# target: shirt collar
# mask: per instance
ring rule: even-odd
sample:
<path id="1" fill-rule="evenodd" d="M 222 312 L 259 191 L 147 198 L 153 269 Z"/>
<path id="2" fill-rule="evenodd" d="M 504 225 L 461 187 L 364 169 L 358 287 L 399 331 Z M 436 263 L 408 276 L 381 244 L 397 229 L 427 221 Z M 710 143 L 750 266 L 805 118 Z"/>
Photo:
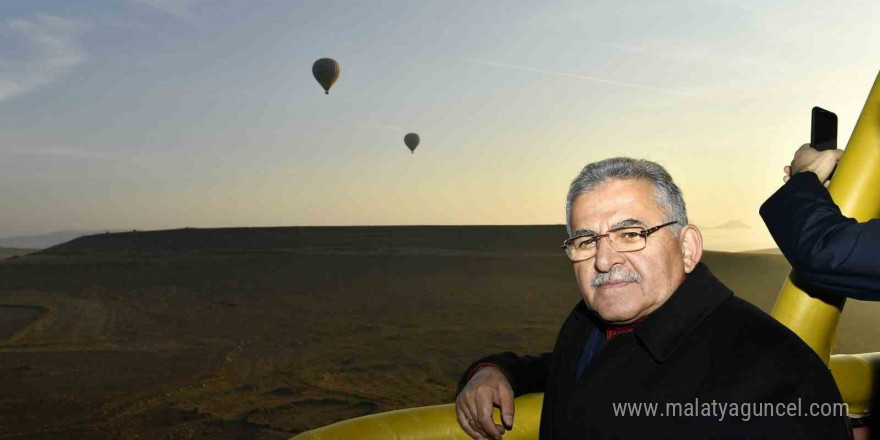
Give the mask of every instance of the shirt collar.
<path id="1" fill-rule="evenodd" d="M 606 342 L 610 340 L 614 337 L 621 334 L 630 333 L 634 331 L 635 329 L 645 318 L 644 317 L 630 324 L 618 325 L 610 325 L 604 327 L 605 339 Z"/>

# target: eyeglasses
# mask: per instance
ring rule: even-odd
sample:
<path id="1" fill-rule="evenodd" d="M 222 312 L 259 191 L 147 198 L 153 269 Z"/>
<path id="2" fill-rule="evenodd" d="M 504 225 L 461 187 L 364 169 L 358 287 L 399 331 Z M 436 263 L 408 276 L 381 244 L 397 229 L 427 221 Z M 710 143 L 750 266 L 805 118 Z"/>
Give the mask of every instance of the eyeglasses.
<path id="1" fill-rule="evenodd" d="M 597 254 L 598 244 L 602 237 L 606 237 L 609 243 L 613 249 L 619 252 L 629 252 L 642 250 L 646 247 L 647 241 L 647 237 L 663 227 L 678 223 L 677 221 L 672 221 L 661 225 L 646 229 L 636 226 L 630 226 L 613 229 L 604 234 L 597 235 L 591 234 L 572 237 L 563 242 L 562 248 L 572 262 L 579 262 L 592 258 Z"/>

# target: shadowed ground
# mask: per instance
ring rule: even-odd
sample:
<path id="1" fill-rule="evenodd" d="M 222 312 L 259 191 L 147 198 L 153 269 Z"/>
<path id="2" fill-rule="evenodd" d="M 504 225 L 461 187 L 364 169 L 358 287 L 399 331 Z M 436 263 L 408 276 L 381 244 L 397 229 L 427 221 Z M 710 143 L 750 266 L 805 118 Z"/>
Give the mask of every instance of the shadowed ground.
<path id="1" fill-rule="evenodd" d="M 36 252 L 36 249 L 12 248 L 0 247 L 0 258 L 16 257 L 16 256 L 20 257 L 25 255 L 29 253 Z"/>
<path id="2" fill-rule="evenodd" d="M 20 315 L 0 343 L 0 428 L 0 438 L 37 438 L 63 433 L 63 438 L 233 438 L 278 439 L 351 417 L 402 408 L 451 402 L 457 377 L 470 362 L 487 353 L 508 350 L 533 353 L 550 350 L 561 322 L 579 299 L 570 264 L 557 248 L 566 235 L 563 226 L 503 227 L 262 228 L 111 234 L 84 238 L 55 249 L 0 263 L 0 304 L 36 307 L 27 318 Z M 703 258 L 714 272 L 741 296 L 768 311 L 789 268 L 782 255 L 709 253 Z M 874 351 L 878 333 L 872 321 L 878 313 L 873 304 L 862 303 L 845 311 L 838 340 L 838 352 Z"/>

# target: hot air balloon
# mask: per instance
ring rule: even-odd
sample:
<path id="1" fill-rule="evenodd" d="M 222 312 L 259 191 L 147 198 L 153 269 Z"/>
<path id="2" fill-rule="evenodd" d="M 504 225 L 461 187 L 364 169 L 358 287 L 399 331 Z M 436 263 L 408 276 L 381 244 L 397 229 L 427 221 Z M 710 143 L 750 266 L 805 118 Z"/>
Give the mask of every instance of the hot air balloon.
<path id="1" fill-rule="evenodd" d="M 313 64 L 312 71 L 315 78 L 324 89 L 326 94 L 329 94 L 329 90 L 338 78 L 339 77 L 340 69 L 339 65 L 335 60 L 328 58 L 323 58 L 318 60 Z"/>
<path id="2" fill-rule="evenodd" d="M 404 141 L 406 145 L 411 151 L 412 154 L 418 145 L 419 145 L 420 139 L 419 135 L 415 133 L 409 133 L 404 136 Z"/>

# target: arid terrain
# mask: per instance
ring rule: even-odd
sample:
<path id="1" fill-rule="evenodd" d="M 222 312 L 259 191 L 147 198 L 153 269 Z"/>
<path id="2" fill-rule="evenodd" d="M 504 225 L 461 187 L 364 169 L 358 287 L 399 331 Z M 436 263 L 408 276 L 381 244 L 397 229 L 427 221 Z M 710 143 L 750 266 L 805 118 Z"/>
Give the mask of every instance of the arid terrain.
<path id="1" fill-rule="evenodd" d="M 32 252 L 36 252 L 36 249 L 14 248 L 0 247 L 0 258 L 7 258 L 17 256 L 22 256 Z"/>
<path id="2" fill-rule="evenodd" d="M 569 263 L 557 246 L 566 237 L 564 226 L 472 226 L 462 227 L 251 228 L 114 233 L 81 238 L 41 252 L 0 261 L 0 438 L 131 439 L 280 439 L 343 419 L 402 408 L 451 402 L 459 374 L 475 358 L 496 351 L 539 352 L 550 350 L 560 324 L 579 298 Z M 740 296 L 768 311 L 790 267 L 779 253 L 705 253 L 704 262 Z M 835 352 L 878 351 L 880 306 L 852 301 L 842 317 Z"/>

